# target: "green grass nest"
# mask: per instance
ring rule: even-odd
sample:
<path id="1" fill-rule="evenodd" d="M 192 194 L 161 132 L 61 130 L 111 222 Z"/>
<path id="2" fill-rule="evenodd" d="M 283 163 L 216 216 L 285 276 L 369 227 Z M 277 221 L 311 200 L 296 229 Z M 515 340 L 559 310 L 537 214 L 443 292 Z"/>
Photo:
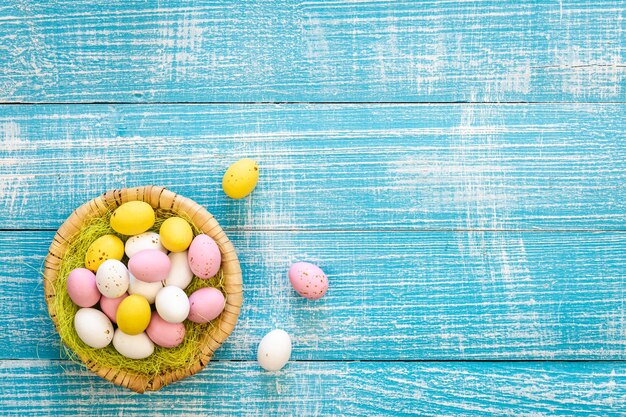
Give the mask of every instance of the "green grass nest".
<path id="1" fill-rule="evenodd" d="M 104 215 L 90 220 L 70 241 L 60 264 L 58 277 L 54 282 L 55 297 L 50 301 L 56 308 L 59 334 L 64 344 L 63 352 L 69 359 L 80 362 L 80 358 L 97 364 L 101 367 L 107 367 L 144 375 L 150 378 L 174 370 L 187 368 L 197 361 L 202 336 L 211 330 L 213 323 L 199 324 L 185 320 L 186 333 L 183 342 L 175 348 L 162 348 L 155 344 L 154 353 L 147 358 L 138 360 L 124 357 L 115 350 L 112 343 L 101 349 L 91 348 L 81 341 L 74 328 L 74 316 L 80 307 L 74 304 L 67 293 L 66 284 L 69 273 L 74 269 L 84 267 L 85 255 L 90 244 L 101 236 L 108 234 L 116 235 L 125 242 L 128 237 L 116 233 L 110 226 L 111 211 Z M 217 287 L 227 296 L 223 283 L 221 268 L 216 276 L 206 281 L 195 276 L 185 291 L 188 296 L 200 287 Z M 183 215 L 162 209 L 155 210 L 156 222 L 149 231 L 158 232 L 163 221 L 172 216 L 184 217 L 191 226 L 195 236 L 202 233 L 190 220 Z M 127 263 L 128 259 L 125 255 L 121 262 Z"/>

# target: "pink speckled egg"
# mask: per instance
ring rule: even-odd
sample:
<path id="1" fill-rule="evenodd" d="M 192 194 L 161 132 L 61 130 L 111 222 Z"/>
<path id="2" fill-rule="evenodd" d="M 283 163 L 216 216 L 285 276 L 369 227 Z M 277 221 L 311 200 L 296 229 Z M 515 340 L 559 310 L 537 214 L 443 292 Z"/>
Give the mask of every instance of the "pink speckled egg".
<path id="1" fill-rule="evenodd" d="M 189 314 L 187 318 L 191 321 L 198 323 L 206 323 L 218 317 L 225 307 L 225 298 L 221 291 L 216 288 L 206 287 L 208 288 L 202 288 L 191 294 L 189 298 L 190 306 Z"/>
<path id="2" fill-rule="evenodd" d="M 183 323 L 170 323 L 161 318 L 155 310 L 152 314 L 150 323 L 146 330 L 148 337 L 156 344 L 165 348 L 170 348 L 178 346 L 183 341 L 185 334 L 185 327 Z"/>
<path id="3" fill-rule="evenodd" d="M 220 268 L 221 264 L 221 254 L 218 246 L 212 238 L 204 234 L 200 234 L 193 239 L 188 251 L 188 257 L 189 265 L 193 273 L 200 278 L 207 279 L 216 275 Z"/>
<path id="4" fill-rule="evenodd" d="M 291 284 L 297 293 L 306 298 L 312 300 L 316 300 L 324 296 L 328 288 L 328 279 L 324 272 L 317 266 L 307 262 L 297 262 L 292 265 L 288 272 L 289 279 Z"/>
<path id="5" fill-rule="evenodd" d="M 97 287 L 95 274 L 86 268 L 78 268 L 71 271 L 67 279 L 66 285 L 68 293 L 74 303 L 81 307 L 91 307 L 98 303 L 101 295 Z"/>
<path id="6" fill-rule="evenodd" d="M 128 263 L 128 269 L 135 278 L 145 282 L 157 282 L 166 279 L 170 271 L 171 263 L 167 255 L 159 250 L 155 249 L 147 249 L 140 252 L 131 257 Z"/>
<path id="7" fill-rule="evenodd" d="M 100 307 L 103 313 L 114 323 L 116 323 L 116 315 L 119 304 L 129 295 L 125 292 L 122 296 L 115 298 L 110 298 L 103 296 L 100 300 Z"/>

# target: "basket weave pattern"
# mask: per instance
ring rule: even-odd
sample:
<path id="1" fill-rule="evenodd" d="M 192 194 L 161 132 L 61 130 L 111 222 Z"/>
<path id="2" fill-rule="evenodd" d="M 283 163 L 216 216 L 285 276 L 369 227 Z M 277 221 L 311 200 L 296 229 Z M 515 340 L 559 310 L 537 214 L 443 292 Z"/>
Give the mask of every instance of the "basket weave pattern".
<path id="1" fill-rule="evenodd" d="M 214 326 L 204 336 L 200 342 L 196 360 L 189 368 L 172 370 L 150 378 L 146 376 L 100 365 L 83 357 L 79 357 L 92 372 L 116 384 L 139 392 L 157 390 L 168 384 L 194 374 L 202 369 L 210 360 L 215 352 L 231 333 L 237 321 L 243 301 L 242 276 L 239 262 L 234 247 L 218 223 L 206 209 L 193 201 L 161 187 L 155 186 L 144 186 L 110 191 L 84 204 L 74 211 L 58 230 L 50 247 L 44 266 L 44 290 L 50 316 L 58 330 L 59 325 L 55 303 L 51 302 L 56 295 L 53 283 L 58 279 L 59 268 L 68 244 L 84 225 L 94 218 L 102 216 L 126 202 L 136 200 L 148 202 L 154 209 L 164 209 L 188 217 L 198 229 L 215 240 L 222 255 L 222 267 L 224 288 L 226 292 L 226 303 L 224 311 L 214 322 Z"/>

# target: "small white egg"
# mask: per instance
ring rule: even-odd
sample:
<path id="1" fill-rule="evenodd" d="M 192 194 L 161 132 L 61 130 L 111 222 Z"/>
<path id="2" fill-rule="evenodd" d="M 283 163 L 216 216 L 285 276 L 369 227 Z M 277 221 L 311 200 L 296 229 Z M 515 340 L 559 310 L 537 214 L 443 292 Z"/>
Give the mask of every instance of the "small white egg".
<path id="1" fill-rule="evenodd" d="M 186 319 L 189 313 L 190 305 L 188 297 L 183 290 L 175 286 L 170 286 L 163 287 L 157 294 L 155 302 L 156 309 L 160 317 L 170 323 L 181 323 Z"/>
<path id="2" fill-rule="evenodd" d="M 268 371 L 276 371 L 282 369 L 289 360 L 291 354 L 292 346 L 291 339 L 288 333 L 280 329 L 276 329 L 265 335 L 259 344 L 257 355 L 257 361 L 261 367 Z"/>
<path id="3" fill-rule="evenodd" d="M 108 259 L 100 265 L 96 273 L 96 282 L 98 289 L 103 296 L 110 298 L 116 298 L 121 296 L 128 290 L 129 282 L 129 273 L 127 268 L 121 261 L 113 259 Z"/>
<path id="4" fill-rule="evenodd" d="M 134 335 L 129 335 L 124 333 L 118 328 L 115 332 L 113 339 L 113 346 L 119 353 L 128 358 L 133 359 L 142 359 L 151 355 L 154 351 L 154 344 L 150 339 L 145 332 Z"/>
<path id="5" fill-rule="evenodd" d="M 81 308 L 76 312 L 74 319 L 74 325 L 79 338 L 90 347 L 99 349 L 107 346 L 113 338 L 113 327 L 111 322 L 107 316 L 99 310 L 92 308 Z"/>
<path id="6" fill-rule="evenodd" d="M 129 283 L 128 294 L 137 294 L 142 296 L 151 304 L 155 303 L 156 296 L 163 287 L 162 281 L 152 282 L 145 282 L 137 279 L 133 274 L 129 272 Z"/>
<path id="7" fill-rule="evenodd" d="M 140 252 L 144 250 L 151 249 L 155 249 L 167 254 L 167 249 L 165 249 L 161 243 L 160 236 L 158 233 L 152 232 L 146 232 L 141 234 L 130 237 L 126 242 L 125 247 L 125 253 L 129 258 Z"/>
<path id="8" fill-rule="evenodd" d="M 193 278 L 193 272 L 192 272 L 188 262 L 188 251 L 181 252 L 172 252 L 168 254 L 171 264 L 171 268 L 168 276 L 164 282 L 165 285 L 172 285 L 184 289 L 190 284 Z"/>

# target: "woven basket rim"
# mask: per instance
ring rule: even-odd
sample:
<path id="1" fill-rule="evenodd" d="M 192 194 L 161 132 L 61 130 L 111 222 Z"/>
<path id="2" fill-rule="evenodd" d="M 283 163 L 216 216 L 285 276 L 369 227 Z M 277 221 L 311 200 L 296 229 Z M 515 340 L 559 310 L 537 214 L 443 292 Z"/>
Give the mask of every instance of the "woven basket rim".
<path id="1" fill-rule="evenodd" d="M 58 278 L 59 267 L 68 244 L 85 223 L 118 207 L 125 202 L 138 200 L 147 202 L 155 209 L 159 208 L 186 215 L 197 228 L 214 239 L 219 246 L 222 257 L 223 284 L 227 294 L 225 308 L 221 315 L 214 321 L 214 325 L 201 342 L 197 361 L 185 369 L 172 370 L 149 378 L 144 375 L 101 366 L 78 355 L 87 368 L 99 376 L 117 385 L 125 387 L 140 393 L 157 390 L 166 385 L 197 373 L 210 361 L 215 351 L 230 335 L 236 324 L 243 301 L 242 273 L 235 249 L 223 230 L 211 214 L 202 206 L 190 199 L 177 194 L 161 186 L 149 186 L 111 190 L 85 203 L 76 209 L 58 229 L 49 249 L 44 265 L 44 292 L 49 314 L 58 332 L 59 324 L 54 303 L 49 302 L 55 297 L 54 283 Z"/>

